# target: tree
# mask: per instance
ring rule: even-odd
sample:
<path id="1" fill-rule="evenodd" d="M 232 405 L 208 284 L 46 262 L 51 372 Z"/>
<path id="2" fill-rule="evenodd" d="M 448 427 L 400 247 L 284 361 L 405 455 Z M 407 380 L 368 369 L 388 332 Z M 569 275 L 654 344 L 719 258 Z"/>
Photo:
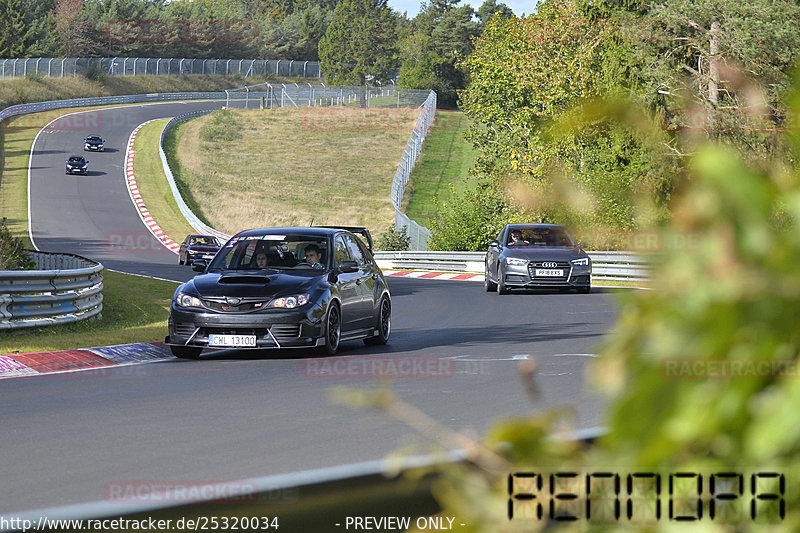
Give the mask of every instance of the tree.
<path id="1" fill-rule="evenodd" d="M 25 47 L 24 43 L 26 32 L 26 26 L 24 18 L 24 12 L 20 0 L 0 0 L 0 16 L 3 18 L 0 21 L 0 57 L 7 58 L 15 58 L 22 57 Z"/>
<path id="2" fill-rule="evenodd" d="M 63 54 L 67 57 L 79 57 L 87 54 L 95 47 L 95 43 L 88 38 L 88 23 L 84 16 L 84 0 L 58 0 L 52 13 L 52 17 L 55 22 L 55 29 Z"/>
<path id="3" fill-rule="evenodd" d="M 397 66 L 397 15 L 387 6 L 387 0 L 341 0 L 335 9 L 333 19 L 319 45 L 319 55 L 322 72 L 331 83 L 365 85 L 367 80 L 384 82 L 393 77 Z"/>

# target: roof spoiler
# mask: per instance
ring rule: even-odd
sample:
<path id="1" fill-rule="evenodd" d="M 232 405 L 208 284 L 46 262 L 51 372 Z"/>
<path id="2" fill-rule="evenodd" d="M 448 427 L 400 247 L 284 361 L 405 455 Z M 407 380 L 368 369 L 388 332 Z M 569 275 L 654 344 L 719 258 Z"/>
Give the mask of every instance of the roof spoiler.
<path id="1" fill-rule="evenodd" d="M 368 229 L 364 227 L 352 226 L 337 226 L 321 225 L 312 227 L 316 227 L 332 229 L 341 229 L 346 230 L 363 237 L 371 253 L 373 250 L 373 242 L 370 233 Z"/>

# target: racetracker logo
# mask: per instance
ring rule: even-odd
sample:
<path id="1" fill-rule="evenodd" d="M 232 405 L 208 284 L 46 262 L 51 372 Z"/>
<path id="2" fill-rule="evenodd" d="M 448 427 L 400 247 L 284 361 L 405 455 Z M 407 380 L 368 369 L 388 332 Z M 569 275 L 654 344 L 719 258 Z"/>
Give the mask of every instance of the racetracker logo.
<path id="1" fill-rule="evenodd" d="M 661 361 L 661 375 L 667 379 L 699 380 L 704 379 L 728 379 L 732 380 L 751 379 L 761 380 L 768 379 L 800 379 L 800 365 L 795 358 L 735 357 L 724 359 L 681 357 L 683 358 L 671 358 Z"/>
<path id="2" fill-rule="evenodd" d="M 113 253 L 163 253 L 165 248 L 149 231 L 129 231 L 127 232 L 109 232 L 104 235 L 104 250 Z"/>
<path id="3" fill-rule="evenodd" d="M 255 21 L 230 19 L 220 20 L 202 20 L 198 19 L 168 20 L 128 19 L 108 22 L 104 29 L 106 41 L 116 44 L 145 44 L 204 43 L 244 43 L 251 42 L 257 38 L 259 33 L 258 25 Z"/>
<path id="4" fill-rule="evenodd" d="M 434 357 L 401 357 L 370 356 L 333 359 L 304 359 L 303 364 L 303 376 L 311 378 L 357 378 L 380 379 L 425 378 L 450 378 L 456 374 L 456 364 L 454 360 Z"/>
<path id="5" fill-rule="evenodd" d="M 170 481 L 138 480 L 136 481 L 121 481 L 105 483 L 104 492 L 104 497 L 107 502 L 121 504 L 162 503 L 182 503 L 213 500 L 218 503 L 228 503 L 235 504 L 258 502 L 257 485 L 251 481 L 226 482 L 198 481 Z"/>

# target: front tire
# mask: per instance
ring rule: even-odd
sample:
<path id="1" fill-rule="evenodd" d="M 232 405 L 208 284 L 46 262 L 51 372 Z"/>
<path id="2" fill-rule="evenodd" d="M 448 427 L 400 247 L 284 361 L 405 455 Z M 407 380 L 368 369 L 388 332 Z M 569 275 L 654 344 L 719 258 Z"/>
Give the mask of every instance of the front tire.
<path id="1" fill-rule="evenodd" d="M 341 315 L 339 307 L 336 303 L 331 303 L 328 310 L 325 321 L 325 343 L 323 346 L 324 353 L 331 355 L 335 355 L 337 352 L 339 347 L 341 332 Z"/>
<path id="2" fill-rule="evenodd" d="M 391 304 L 388 298 L 384 297 L 381 301 L 378 318 L 378 335 L 364 339 L 363 342 L 367 345 L 383 345 L 387 344 L 391 330 Z"/>
<path id="3" fill-rule="evenodd" d="M 198 359 L 202 351 L 202 347 L 178 346 L 170 346 L 170 350 L 175 357 L 183 359 Z"/>
<path id="4" fill-rule="evenodd" d="M 504 276 L 501 267 L 498 267 L 497 276 L 497 291 L 499 295 L 505 295 L 510 293 L 510 288 L 505 284 L 504 280 Z"/>
<path id="5" fill-rule="evenodd" d="M 489 273 L 488 262 L 485 266 L 484 286 L 486 292 L 495 292 L 497 289 L 497 284 L 491 281 L 489 277 Z"/>

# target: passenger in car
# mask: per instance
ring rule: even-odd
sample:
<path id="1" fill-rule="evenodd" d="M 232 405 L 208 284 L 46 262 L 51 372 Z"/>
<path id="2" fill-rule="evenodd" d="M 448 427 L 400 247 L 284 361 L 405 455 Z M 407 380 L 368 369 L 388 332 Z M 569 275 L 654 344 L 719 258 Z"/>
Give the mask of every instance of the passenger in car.
<path id="1" fill-rule="evenodd" d="M 530 244 L 530 242 L 524 239 L 521 231 L 517 230 L 512 230 L 511 235 L 511 239 L 508 246 L 526 246 Z"/>

